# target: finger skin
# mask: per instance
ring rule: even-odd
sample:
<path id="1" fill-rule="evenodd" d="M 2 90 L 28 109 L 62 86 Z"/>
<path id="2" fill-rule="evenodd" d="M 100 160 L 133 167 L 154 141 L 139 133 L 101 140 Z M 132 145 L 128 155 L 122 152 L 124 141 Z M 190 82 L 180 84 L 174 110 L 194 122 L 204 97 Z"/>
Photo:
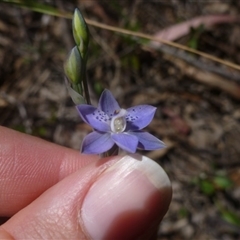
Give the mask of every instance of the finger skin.
<path id="1" fill-rule="evenodd" d="M 74 151 L 19 133 L 0 127 L 0 216 L 1 211 L 13 216 L 0 227 L 0 238 L 7 239 L 96 239 L 96 233 L 89 223 L 89 214 L 93 217 L 97 214 L 92 226 L 104 223 L 105 228 L 101 234 L 106 240 L 119 239 L 119 236 L 124 236 L 124 239 L 150 239 L 150 235 L 156 231 L 158 224 L 168 208 L 171 198 L 171 188 L 169 179 L 166 183 L 166 174 L 162 174 L 159 168 L 150 159 L 146 161 L 146 157 L 135 158 L 124 155 L 120 161 L 120 155 L 113 158 L 101 159 L 95 156 L 85 157 Z M 104 207 L 106 211 L 99 212 L 100 207 Z M 116 215 L 108 214 L 110 208 Z"/>
<path id="2" fill-rule="evenodd" d="M 146 166 L 146 161 L 134 159 L 128 156 L 117 156 L 113 158 L 102 159 L 90 164 L 65 178 L 46 191 L 29 205 L 17 213 L 1 227 L 15 239 L 78 239 L 131 240 L 137 239 L 148 240 L 156 230 L 158 225 L 168 208 L 171 198 L 171 187 L 157 171 L 161 169 L 153 170 L 152 167 L 158 167 L 153 164 L 148 169 L 149 161 Z M 97 234 L 95 228 L 89 227 L 91 225 L 98 228 Z M 158 176 L 153 177 L 149 173 L 157 174 Z"/>
<path id="3" fill-rule="evenodd" d="M 27 205 L 49 188 L 70 174 L 84 167 L 90 163 L 95 161 L 100 157 L 92 155 L 82 155 L 77 151 L 62 147 L 35 137 L 14 131 L 0 126 L 0 216 L 11 216 Z"/>
<path id="4" fill-rule="evenodd" d="M 9 220 L 1 226 L 5 231 L 7 233 L 15 239 L 89 239 L 86 232 L 81 222 L 80 212 L 84 198 L 91 186 L 102 172 L 119 159 L 119 157 L 116 157 L 108 162 L 108 159 L 90 164 L 65 178 L 46 191 L 34 201 L 16 214 Z"/>
<path id="5" fill-rule="evenodd" d="M 0 239 L 9 240 L 14 240 L 14 239 L 5 229 L 0 226 Z"/>

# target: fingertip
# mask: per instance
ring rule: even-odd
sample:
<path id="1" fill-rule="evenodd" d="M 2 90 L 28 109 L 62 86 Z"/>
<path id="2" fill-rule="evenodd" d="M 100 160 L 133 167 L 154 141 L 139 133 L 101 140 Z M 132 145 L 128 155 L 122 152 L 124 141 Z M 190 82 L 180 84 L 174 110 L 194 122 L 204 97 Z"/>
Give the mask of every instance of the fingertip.
<path id="1" fill-rule="evenodd" d="M 156 228 L 166 213 L 170 204 L 172 195 L 172 190 L 170 181 L 166 173 L 157 163 L 146 157 L 138 155 L 127 155 L 105 170 L 94 183 L 89 190 L 84 199 L 81 211 L 81 218 L 85 229 L 92 239 L 137 239 L 144 236 L 146 240 L 151 233 L 152 235 L 152 230 Z"/>

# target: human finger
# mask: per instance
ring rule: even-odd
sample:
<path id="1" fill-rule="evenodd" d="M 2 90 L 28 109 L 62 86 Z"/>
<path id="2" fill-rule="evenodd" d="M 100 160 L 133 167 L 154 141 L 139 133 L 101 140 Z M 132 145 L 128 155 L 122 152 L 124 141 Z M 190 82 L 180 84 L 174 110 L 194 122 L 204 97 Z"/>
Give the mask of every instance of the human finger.
<path id="1" fill-rule="evenodd" d="M 49 188 L 65 177 L 92 162 L 97 160 L 100 157 L 93 155 L 82 155 L 77 151 L 48 142 L 41 139 L 11 130 L 0 126 L 0 206 L 0 216 L 11 216 L 35 199 L 47 189 Z"/>
<path id="2" fill-rule="evenodd" d="M 102 159 L 85 167 L 65 178 L 48 190 L 37 199 L 10 219 L 9 221 L 2 225 L 2 233 L 8 234 L 15 239 L 102 239 L 106 240 L 111 239 L 117 240 L 128 239 L 150 239 L 151 235 L 155 230 L 166 212 L 170 203 L 172 191 L 170 182 L 166 174 L 161 167 L 154 162 L 147 158 L 142 156 L 131 155 L 122 157 L 118 156 L 107 160 Z"/>

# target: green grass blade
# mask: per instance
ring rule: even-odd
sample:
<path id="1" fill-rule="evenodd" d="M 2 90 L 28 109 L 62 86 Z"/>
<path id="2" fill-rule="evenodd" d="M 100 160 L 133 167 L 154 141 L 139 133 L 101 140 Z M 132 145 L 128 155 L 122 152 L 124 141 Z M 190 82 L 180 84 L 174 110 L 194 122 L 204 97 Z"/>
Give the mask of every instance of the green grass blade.
<path id="1" fill-rule="evenodd" d="M 25 1 L 17 0 L 0 0 L 0 2 L 3 2 L 11 4 L 15 6 L 16 6 L 27 9 L 37 12 L 54 16 L 67 18 L 71 19 L 72 18 L 72 14 L 71 13 L 62 11 L 54 7 L 44 4 L 38 3 L 34 1 L 30 0 Z"/>

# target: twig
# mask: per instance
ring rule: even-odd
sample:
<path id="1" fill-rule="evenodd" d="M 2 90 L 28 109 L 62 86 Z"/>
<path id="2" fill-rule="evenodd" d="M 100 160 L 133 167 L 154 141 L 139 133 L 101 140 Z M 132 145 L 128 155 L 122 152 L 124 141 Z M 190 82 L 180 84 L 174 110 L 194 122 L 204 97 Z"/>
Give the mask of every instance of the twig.
<path id="1" fill-rule="evenodd" d="M 217 65 L 211 64 L 208 63 L 210 62 L 203 61 L 195 56 L 192 55 L 187 53 L 187 52 L 180 50 L 176 50 L 176 48 L 173 48 L 168 46 L 164 46 L 162 47 L 156 47 L 156 49 L 164 53 L 169 54 L 175 57 L 179 58 L 192 65 L 205 71 L 211 72 L 220 75 L 225 78 L 234 80 L 235 81 L 240 83 L 240 74 L 236 71 L 233 72 L 233 70 L 225 68 L 221 68 Z M 146 49 L 149 50 L 149 47 Z"/>
<path id="2" fill-rule="evenodd" d="M 164 58 L 174 63 L 180 69 L 182 73 L 190 77 L 195 80 L 221 90 L 228 93 L 229 94 L 233 97 L 238 100 L 240 100 L 240 86 L 237 84 L 233 82 L 228 81 L 225 79 L 221 77 L 216 74 L 208 72 L 204 72 L 180 59 L 176 59 L 175 57 L 168 55 L 167 54 Z"/>

